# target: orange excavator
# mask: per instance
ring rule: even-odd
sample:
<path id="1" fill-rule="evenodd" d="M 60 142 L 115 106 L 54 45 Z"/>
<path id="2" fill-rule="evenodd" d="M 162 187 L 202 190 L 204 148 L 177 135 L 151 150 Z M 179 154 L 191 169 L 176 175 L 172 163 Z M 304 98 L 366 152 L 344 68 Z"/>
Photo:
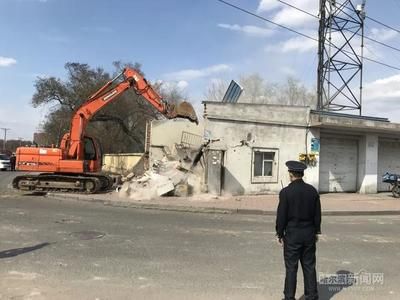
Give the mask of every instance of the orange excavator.
<path id="1" fill-rule="evenodd" d="M 15 177 L 12 184 L 15 189 L 37 192 L 46 192 L 50 191 L 65 192 L 95 193 L 100 191 L 109 189 L 113 185 L 113 180 L 110 176 L 100 173 L 102 165 L 102 157 L 101 148 L 96 139 L 85 135 L 85 130 L 90 120 L 96 112 L 110 103 L 127 90 L 132 88 L 168 119 L 183 118 L 198 124 L 198 119 L 192 105 L 187 102 L 182 102 L 178 105 L 168 103 L 158 94 L 138 71 L 130 68 L 125 68 L 123 72 L 108 82 L 84 102 L 75 112 L 72 117 L 70 131 L 64 135 L 60 143 L 60 147 L 19 147 L 16 151 L 16 170 L 30 172 L 36 172 L 40 174 L 28 174 Z"/>

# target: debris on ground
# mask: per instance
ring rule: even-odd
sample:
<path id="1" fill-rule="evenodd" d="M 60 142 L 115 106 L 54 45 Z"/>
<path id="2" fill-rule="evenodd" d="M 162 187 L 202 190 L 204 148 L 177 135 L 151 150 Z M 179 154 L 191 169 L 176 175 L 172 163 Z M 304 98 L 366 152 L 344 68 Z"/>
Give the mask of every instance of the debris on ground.
<path id="1" fill-rule="evenodd" d="M 202 173 L 195 169 L 190 170 L 190 168 L 185 163 L 178 160 L 169 160 L 165 157 L 163 160 L 155 161 L 151 169 L 147 171 L 141 176 L 135 176 L 131 173 L 127 176 L 123 178 L 124 183 L 119 187 L 118 191 L 120 197 L 129 197 L 129 198 L 146 200 L 162 196 L 189 196 L 200 192 L 201 185 Z"/>
<path id="2" fill-rule="evenodd" d="M 141 175 L 135 176 L 135 171 L 122 178 L 123 184 L 117 188 L 120 197 L 133 199 L 148 200 L 162 196 L 173 196 L 184 197 L 194 195 L 198 195 L 202 192 L 202 181 L 205 167 L 204 154 L 210 144 L 220 140 L 217 139 L 213 140 L 208 140 L 201 144 L 198 148 L 188 147 L 182 144 L 175 144 L 176 153 L 168 153 L 160 160 L 153 160 L 152 167 Z"/>

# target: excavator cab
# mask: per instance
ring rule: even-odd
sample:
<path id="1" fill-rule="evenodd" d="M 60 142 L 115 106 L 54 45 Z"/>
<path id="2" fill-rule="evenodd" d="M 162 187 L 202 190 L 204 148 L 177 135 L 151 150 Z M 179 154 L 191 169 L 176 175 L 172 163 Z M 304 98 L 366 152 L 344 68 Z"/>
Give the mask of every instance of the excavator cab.
<path id="1" fill-rule="evenodd" d="M 93 138 L 85 136 L 84 139 L 84 159 L 87 160 L 96 160 L 97 158 L 96 147 L 95 142 L 93 139 Z"/>
<path id="2" fill-rule="evenodd" d="M 84 160 L 85 164 L 84 168 L 86 169 L 85 172 L 99 172 L 101 171 L 102 163 L 102 150 L 100 145 L 98 141 L 95 139 L 91 137 L 87 136 L 85 136 L 83 141 L 84 147 Z"/>

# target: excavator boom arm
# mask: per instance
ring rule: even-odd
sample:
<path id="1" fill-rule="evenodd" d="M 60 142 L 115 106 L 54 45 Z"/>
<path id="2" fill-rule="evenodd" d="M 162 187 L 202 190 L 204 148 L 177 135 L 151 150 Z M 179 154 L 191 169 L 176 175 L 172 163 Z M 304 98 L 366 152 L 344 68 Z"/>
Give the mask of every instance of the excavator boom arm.
<path id="1" fill-rule="evenodd" d="M 86 102 L 82 104 L 74 114 L 72 118 L 70 132 L 66 134 L 61 144 L 67 152 L 67 156 L 72 159 L 83 159 L 83 137 L 88 123 L 97 111 L 110 103 L 123 93 L 130 88 L 134 88 L 136 93 L 143 96 L 154 108 L 166 117 L 170 119 L 175 118 L 185 118 L 197 124 L 198 120 L 193 108 L 188 102 L 183 102 L 178 106 L 170 104 L 165 101 L 161 97 L 138 71 L 130 68 L 125 68 L 123 72 L 108 82 L 91 96 Z M 114 83 L 121 77 L 125 78 L 117 84 Z"/>

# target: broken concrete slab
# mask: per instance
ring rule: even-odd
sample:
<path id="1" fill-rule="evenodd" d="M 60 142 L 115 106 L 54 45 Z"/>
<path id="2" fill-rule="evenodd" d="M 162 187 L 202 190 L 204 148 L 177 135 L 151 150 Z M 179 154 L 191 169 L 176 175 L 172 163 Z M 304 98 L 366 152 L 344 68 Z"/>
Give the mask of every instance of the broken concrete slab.
<path id="1" fill-rule="evenodd" d="M 201 175 L 194 173 L 183 166 L 181 161 L 176 160 L 170 161 L 165 157 L 161 160 L 155 161 L 151 169 L 147 171 L 140 177 L 132 176 L 130 173 L 127 177 L 127 183 L 120 187 L 119 194 L 120 197 L 127 197 L 138 200 L 149 200 L 161 196 L 173 195 L 180 196 L 187 196 L 195 191 L 200 191 Z M 188 185 L 188 178 L 190 182 Z"/>
<path id="2" fill-rule="evenodd" d="M 129 173 L 126 177 L 127 180 L 131 180 L 135 175 L 132 171 L 131 173 Z"/>
<path id="3" fill-rule="evenodd" d="M 189 187 L 187 183 L 182 183 L 175 186 L 174 195 L 180 197 L 187 197 L 189 194 Z"/>
<path id="4" fill-rule="evenodd" d="M 170 180 L 161 184 L 157 185 L 157 194 L 158 196 L 162 196 L 168 194 L 168 193 L 173 191 L 175 188 L 174 184 Z"/>

